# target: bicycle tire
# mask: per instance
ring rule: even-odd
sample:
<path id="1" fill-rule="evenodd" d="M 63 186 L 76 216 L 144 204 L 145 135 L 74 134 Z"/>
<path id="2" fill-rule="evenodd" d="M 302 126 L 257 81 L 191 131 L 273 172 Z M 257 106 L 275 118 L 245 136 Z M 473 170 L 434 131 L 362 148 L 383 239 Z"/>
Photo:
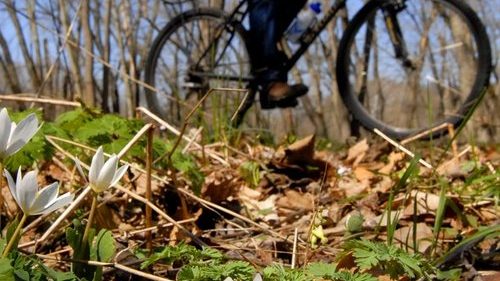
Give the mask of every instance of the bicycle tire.
<path id="1" fill-rule="evenodd" d="M 221 98 L 221 93 L 212 93 L 204 102 L 201 109 L 196 109 L 197 117 L 190 121 L 196 127 L 202 126 L 212 133 L 230 127 L 230 117 L 246 97 L 246 93 L 239 90 L 247 88 L 247 81 L 251 71 L 251 66 L 247 48 L 247 34 L 242 26 L 226 22 L 227 17 L 221 10 L 210 8 L 199 8 L 187 11 L 173 18 L 159 33 L 153 43 L 147 59 L 145 70 L 145 82 L 157 90 L 145 88 L 145 95 L 149 108 L 174 126 L 180 126 L 186 116 L 196 105 L 199 99 L 209 91 L 215 88 L 235 89 L 232 93 L 223 92 L 225 97 Z M 200 72 L 210 72 L 210 77 L 193 77 L 191 68 L 196 64 Z M 224 81 L 223 77 L 227 77 L 230 72 L 233 80 Z M 213 38 L 218 38 L 211 48 L 209 41 Z M 191 88 L 186 87 L 189 83 L 198 85 Z M 202 45 L 212 49 L 206 52 Z M 216 32 L 220 32 L 220 37 L 215 37 Z M 221 46 L 226 46 L 224 50 L 220 50 Z M 234 33 L 228 31 L 234 29 Z"/>
<path id="2" fill-rule="evenodd" d="M 447 122 L 457 128 L 483 97 L 489 82 L 492 67 L 491 48 L 485 28 L 474 11 L 461 0 L 431 0 L 405 1 L 405 9 L 396 14 L 406 41 L 416 41 L 410 35 L 421 35 L 419 39 L 409 51 L 413 58 L 422 58 L 414 63 L 421 73 L 412 73 L 407 70 L 399 72 L 394 77 L 390 75 L 405 67 L 395 62 L 388 63 L 395 55 L 389 35 L 383 33 L 384 24 L 378 21 L 383 21 L 382 8 L 392 1 L 382 0 L 374 0 L 368 2 L 353 18 L 347 28 L 339 46 L 336 71 L 339 91 L 346 106 L 354 117 L 368 130 L 378 129 L 394 139 L 403 139 L 422 132 L 429 132 L 424 139 L 436 138 L 447 133 L 445 128 L 432 130 Z M 421 14 L 415 13 L 411 14 L 411 9 L 423 9 Z M 416 22 L 421 19 L 427 24 L 420 27 Z M 383 72 L 384 64 L 388 64 L 387 72 Z M 360 47 L 365 56 L 359 57 Z M 415 104 L 420 100 L 425 101 L 420 104 Z M 464 53 L 471 57 L 464 58 Z M 385 45 L 383 39 L 388 39 Z M 406 93 L 411 95 L 400 96 Z"/>

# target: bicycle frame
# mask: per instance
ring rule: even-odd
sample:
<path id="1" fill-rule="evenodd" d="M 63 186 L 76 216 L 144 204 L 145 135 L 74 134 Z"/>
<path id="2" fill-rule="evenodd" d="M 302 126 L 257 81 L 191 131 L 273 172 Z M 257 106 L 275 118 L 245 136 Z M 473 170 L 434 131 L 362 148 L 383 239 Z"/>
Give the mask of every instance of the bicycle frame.
<path id="1" fill-rule="evenodd" d="M 336 16 L 339 11 L 345 7 L 348 0 L 336 0 L 324 14 L 322 18 L 305 33 L 301 40 L 300 45 L 296 51 L 288 58 L 282 70 L 287 73 L 294 67 L 297 62 L 319 35 Z M 388 7 L 384 12 L 386 23 L 391 33 L 391 38 L 397 57 L 401 59 L 402 63 L 405 67 L 412 67 L 411 61 L 409 60 L 405 42 L 402 36 L 399 24 L 397 20 L 396 15 L 405 4 L 406 0 L 392 0 L 388 2 Z M 249 13 L 248 0 L 241 0 L 229 15 L 227 19 L 223 24 L 225 28 L 231 27 L 240 26 Z M 254 77 L 238 77 L 226 76 L 222 77 L 205 73 L 193 71 L 192 74 L 210 78 L 222 79 L 236 81 L 244 81 L 251 82 Z M 208 53 L 210 49 L 218 40 L 223 32 L 217 35 L 205 51 L 200 58 L 202 58 Z M 228 46 L 234 35 L 235 30 L 230 30 L 232 36 L 221 53 L 222 55 Z"/>

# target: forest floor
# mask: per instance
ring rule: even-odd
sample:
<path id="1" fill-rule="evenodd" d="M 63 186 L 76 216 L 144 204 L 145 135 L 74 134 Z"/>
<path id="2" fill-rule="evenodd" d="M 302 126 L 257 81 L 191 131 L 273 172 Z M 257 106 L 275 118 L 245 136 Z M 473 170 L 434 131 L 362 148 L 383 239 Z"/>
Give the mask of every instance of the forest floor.
<path id="1" fill-rule="evenodd" d="M 432 142 L 414 142 L 405 146 L 421 157 L 420 161 L 375 135 L 348 145 L 336 146 L 329 142 L 310 136 L 301 139 L 289 138 L 281 145 L 265 145 L 254 139 L 242 137 L 237 143 L 218 142 L 202 145 L 197 143 L 196 136 L 163 150 L 152 148 L 154 157 L 168 160 L 164 167 L 153 161 L 152 172 L 148 174 L 147 141 L 144 133 L 150 128 L 147 124 L 140 130 L 135 130 L 142 141 L 131 147 L 129 156 L 123 158 L 131 165 L 121 185 L 101 195 L 95 219 L 96 228 L 111 231 L 116 249 L 110 264 L 105 264 L 104 279 L 124 280 L 139 275 L 148 280 L 258 280 L 259 276 L 266 280 L 409 280 L 434 277 L 439 273 L 443 279 L 500 280 L 500 257 L 499 248 L 500 149 L 494 145 L 479 146 L 453 141 L 446 137 Z M 104 142 L 106 149 L 124 152 L 125 141 L 117 148 L 114 143 L 105 143 L 102 133 L 85 133 L 85 127 L 99 127 L 99 119 L 105 124 L 124 122 L 102 116 L 86 121 L 81 112 L 60 117 L 51 130 L 43 129 L 40 136 L 52 150 L 51 158 L 38 162 L 39 182 L 44 185 L 58 180 L 65 189 L 73 190 L 86 184 L 75 168 L 73 158 L 77 157 L 88 163 L 96 148 L 95 141 Z M 47 266 L 69 272 L 75 249 L 66 242 L 69 228 L 77 229 L 74 220 L 86 221 L 91 199 L 87 196 L 75 211 L 69 214 L 64 225 L 42 241 L 33 242 L 46 232 L 55 215 L 31 219 L 19 243 L 25 254 L 36 252 Z M 58 130 L 75 126 L 75 122 L 82 122 L 79 133 L 64 139 Z M 7 189 L 1 190 L 8 204 L 7 214 L 15 214 L 18 208 Z M 113 131 L 109 139 L 117 139 L 128 132 Z M 332 271 L 353 274 L 348 277 L 335 276 Z M 117 264 L 128 266 L 129 270 L 121 271 Z M 86 137 L 90 142 L 77 143 Z M 58 131 L 59 138 L 50 134 Z"/>

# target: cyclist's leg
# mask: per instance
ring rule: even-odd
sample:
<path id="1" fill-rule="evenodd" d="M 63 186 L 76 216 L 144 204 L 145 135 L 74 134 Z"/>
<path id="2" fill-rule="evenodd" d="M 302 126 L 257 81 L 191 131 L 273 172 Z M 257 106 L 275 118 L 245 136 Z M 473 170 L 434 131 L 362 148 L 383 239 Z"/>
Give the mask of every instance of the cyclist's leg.
<path id="1" fill-rule="evenodd" d="M 286 84 L 287 78 L 287 73 L 281 69 L 287 58 L 283 51 L 279 49 L 277 44 L 283 33 L 306 2 L 306 0 L 250 0 L 250 30 L 251 44 L 250 49 L 254 71 L 258 83 L 261 87 L 261 94 L 265 100 L 269 100 L 268 95 L 276 102 L 270 102 L 268 106 L 271 107 L 278 106 L 283 107 L 294 106 L 298 103 L 295 98 L 307 92 L 307 87 L 300 85 L 296 85 L 291 87 Z"/>
<path id="2" fill-rule="evenodd" d="M 286 59 L 286 55 L 278 48 L 277 44 L 283 33 L 306 2 L 306 0 L 250 0 L 250 32 L 251 42 L 250 51 L 252 55 L 253 62 L 256 73 L 261 83 L 265 84 L 272 81 L 279 81 L 286 82 L 287 78 L 287 74 L 279 70 Z"/>

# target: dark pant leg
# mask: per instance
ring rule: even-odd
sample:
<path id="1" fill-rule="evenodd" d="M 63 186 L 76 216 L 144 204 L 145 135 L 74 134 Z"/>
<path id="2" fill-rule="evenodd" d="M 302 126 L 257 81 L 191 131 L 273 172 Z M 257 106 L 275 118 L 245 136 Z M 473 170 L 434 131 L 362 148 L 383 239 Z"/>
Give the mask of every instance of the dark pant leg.
<path id="1" fill-rule="evenodd" d="M 250 50 L 255 73 L 260 84 L 266 85 L 274 81 L 278 81 L 287 82 L 287 73 L 281 70 L 286 57 L 284 53 L 278 49 L 277 44 L 286 29 L 302 8 L 307 0 L 250 0 Z"/>

